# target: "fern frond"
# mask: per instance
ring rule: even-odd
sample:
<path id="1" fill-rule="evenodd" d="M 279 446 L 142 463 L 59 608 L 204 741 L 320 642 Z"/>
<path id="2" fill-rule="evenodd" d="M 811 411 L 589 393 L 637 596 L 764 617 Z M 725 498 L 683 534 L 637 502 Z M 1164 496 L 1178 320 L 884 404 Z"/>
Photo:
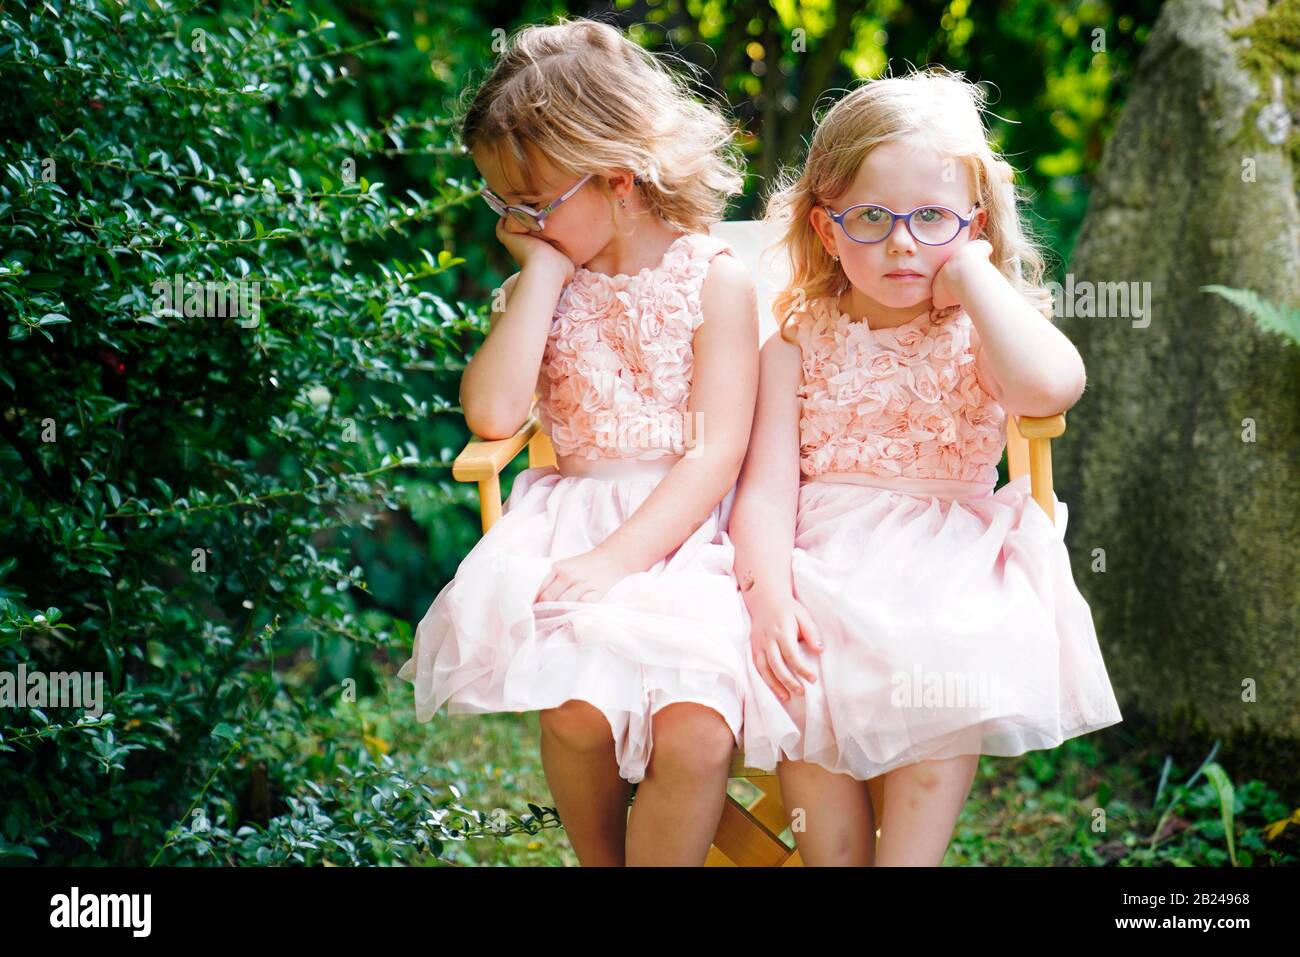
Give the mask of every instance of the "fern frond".
<path id="1" fill-rule="evenodd" d="M 1290 307 L 1276 304 L 1264 298 L 1254 291 L 1246 289 L 1237 289 L 1220 285 L 1204 285 L 1199 290 L 1213 293 L 1233 304 L 1254 318 L 1260 329 L 1279 335 L 1300 347 L 1300 308 Z"/>

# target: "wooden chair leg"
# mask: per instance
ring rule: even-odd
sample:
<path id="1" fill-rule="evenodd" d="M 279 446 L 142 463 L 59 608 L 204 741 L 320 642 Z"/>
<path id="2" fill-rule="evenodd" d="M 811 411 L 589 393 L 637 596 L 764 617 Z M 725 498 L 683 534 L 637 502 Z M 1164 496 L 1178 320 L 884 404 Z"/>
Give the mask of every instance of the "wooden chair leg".
<path id="1" fill-rule="evenodd" d="M 1052 477 L 1051 448 L 1049 439 L 1034 439 L 1029 442 L 1030 448 L 1031 491 L 1035 500 L 1040 504 L 1051 520 L 1055 522 Z"/>
<path id="2" fill-rule="evenodd" d="M 742 754 L 738 748 L 734 754 L 730 778 L 740 778 L 750 781 L 761 793 L 746 806 L 728 795 L 721 820 L 706 862 L 706 866 L 787 866 L 792 852 L 778 836 L 787 828 L 787 819 L 780 792 L 779 779 L 774 773 L 765 773 L 745 767 Z"/>
<path id="3" fill-rule="evenodd" d="M 781 795 L 778 776 L 773 774 L 749 779 L 752 784 L 760 789 L 762 793 L 748 807 L 749 812 L 774 834 L 781 834 L 789 824 Z"/>
<path id="4" fill-rule="evenodd" d="M 502 505 L 499 476 L 494 475 L 490 478 L 481 480 L 477 483 L 479 493 L 482 530 L 485 534 L 501 516 L 502 510 Z"/>
<path id="5" fill-rule="evenodd" d="M 748 867 L 772 867 L 784 865 L 792 853 L 790 849 L 739 802 L 728 796 L 709 857 L 716 861 L 715 849 L 735 866 Z"/>

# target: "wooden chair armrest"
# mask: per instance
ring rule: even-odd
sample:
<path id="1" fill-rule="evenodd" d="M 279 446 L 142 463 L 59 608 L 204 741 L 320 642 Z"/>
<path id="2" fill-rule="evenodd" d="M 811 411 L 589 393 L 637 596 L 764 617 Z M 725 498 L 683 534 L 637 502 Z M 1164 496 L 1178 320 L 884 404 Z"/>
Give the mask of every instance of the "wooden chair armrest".
<path id="1" fill-rule="evenodd" d="M 508 438 L 497 440 L 485 440 L 473 435 L 454 461 L 452 474 L 455 481 L 478 482 L 498 476 L 540 430 L 540 424 L 536 416 L 531 414 L 516 433 Z"/>
<path id="2" fill-rule="evenodd" d="M 1017 416 L 1009 419 L 1007 428 L 1008 434 L 1007 454 L 1009 479 L 1013 481 L 1027 472 L 1030 476 L 1032 496 L 1054 522 L 1054 498 L 1050 441 L 1063 434 L 1066 427 L 1064 412 L 1055 415 L 1043 417 Z"/>
<path id="3" fill-rule="evenodd" d="M 541 467 L 556 464 L 554 450 L 547 435 L 542 429 L 534 406 L 533 412 L 513 436 L 498 440 L 485 440 L 477 436 L 472 437 L 453 463 L 452 476 L 456 481 L 477 482 L 479 491 L 481 523 L 484 534 L 502 515 L 500 474 L 519 453 L 527 447 L 529 467 Z"/>
<path id="4" fill-rule="evenodd" d="M 1017 417 L 1017 426 L 1020 433 L 1025 439 L 1046 438 L 1056 438 L 1064 433 L 1066 426 L 1064 413 L 1059 413 L 1055 415 L 1044 417 L 1035 417 L 1021 416 Z"/>

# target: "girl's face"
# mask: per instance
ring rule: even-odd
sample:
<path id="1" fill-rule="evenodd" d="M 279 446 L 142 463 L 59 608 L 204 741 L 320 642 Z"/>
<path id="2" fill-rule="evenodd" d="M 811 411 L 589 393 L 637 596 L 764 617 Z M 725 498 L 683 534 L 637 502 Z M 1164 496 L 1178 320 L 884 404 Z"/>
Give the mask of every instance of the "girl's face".
<path id="1" fill-rule="evenodd" d="M 839 214 L 855 204 L 879 204 L 901 214 L 925 205 L 944 206 L 974 221 L 949 243 L 937 246 L 918 243 L 902 220 L 895 222 L 891 233 L 881 241 L 864 245 L 854 241 L 819 207 L 812 211 L 812 224 L 830 255 L 837 255 L 862 307 L 869 309 L 908 309 L 930 301 L 933 281 L 946 262 L 980 233 L 987 215 L 982 208 L 970 216 L 976 197 L 969 169 L 961 162 L 938 155 L 924 140 L 913 136 L 885 143 L 870 150 L 860 165 L 854 180 L 847 190 L 824 203 Z"/>
<path id="2" fill-rule="evenodd" d="M 615 229 L 611 211 L 611 200 L 627 196 L 632 190 L 633 175 L 629 170 L 610 177 L 594 176 L 545 217 L 543 230 L 534 231 L 507 214 L 504 227 L 508 232 L 535 237 L 550 244 L 579 266 L 583 266 L 601 251 L 614 237 Z M 553 202 L 583 177 L 563 173 L 529 143 L 524 147 L 529 160 L 527 169 L 521 168 L 508 153 L 488 144 L 476 147 L 472 152 L 473 161 L 490 189 L 507 204 L 526 205 L 538 211 Z"/>

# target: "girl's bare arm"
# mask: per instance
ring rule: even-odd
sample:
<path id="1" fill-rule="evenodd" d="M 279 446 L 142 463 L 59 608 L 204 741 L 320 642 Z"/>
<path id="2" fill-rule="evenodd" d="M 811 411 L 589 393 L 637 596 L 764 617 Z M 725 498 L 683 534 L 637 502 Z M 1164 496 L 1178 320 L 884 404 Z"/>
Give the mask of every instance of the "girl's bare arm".
<path id="1" fill-rule="evenodd" d="M 713 259 L 700 296 L 704 320 L 694 336 L 693 377 L 687 415 L 693 417 L 697 454 L 679 460 L 630 518 L 597 548 L 612 553 L 627 568 L 644 572 L 673 551 L 695 531 L 736 482 L 749 440 L 758 381 L 758 323 L 754 284 L 745 265 L 731 256 L 722 255 Z"/>
<path id="2" fill-rule="evenodd" d="M 460 400 L 466 423 L 472 433 L 487 440 L 508 438 L 520 428 L 529 414 L 555 307 L 567 278 L 564 271 L 545 261 L 529 264 L 506 280 L 502 288 L 503 310 L 492 309 L 489 334 L 465 369 L 460 382 Z"/>
<path id="3" fill-rule="evenodd" d="M 800 476 L 799 453 L 799 422 L 801 407 L 797 391 L 801 383 L 801 350 L 783 339 L 775 332 L 762 347 L 758 402 L 749 445 L 728 529 L 736 550 L 735 572 L 752 615 L 760 600 L 776 601 L 793 597 L 790 560 L 793 551 Z"/>
<path id="4" fill-rule="evenodd" d="M 460 378 L 460 407 L 465 411 L 465 424 L 478 438 L 510 438 L 527 419 L 551 328 L 551 321 L 565 284 L 573 278 L 573 263 L 562 252 L 532 235 L 513 233 L 503 219 L 497 221 L 497 237 L 521 269 L 502 284 L 503 308 L 498 311 L 495 293 L 489 333 Z"/>
<path id="5" fill-rule="evenodd" d="M 802 378 L 800 347 L 782 340 L 779 333 L 772 335 L 762 348 L 759 398 L 749 451 L 743 468 L 729 529 L 736 550 L 734 566 L 751 619 L 750 656 L 760 677 L 782 701 L 804 692 L 804 684 L 817 680 L 811 661 L 802 653 L 806 650 L 819 653 L 823 646 L 817 625 L 794 597 L 791 566 L 797 520 L 800 473 L 799 455 L 801 403 L 798 393 Z"/>
<path id="6" fill-rule="evenodd" d="M 1081 398 L 1086 380 L 1083 362 L 1076 348 L 1063 333 L 1032 306 L 985 257 L 973 253 L 957 262 L 950 260 L 944 269 L 951 272 L 951 284 L 977 331 L 972 344 L 981 378 L 991 385 L 994 397 L 1012 415 L 1051 416 L 1071 408 Z"/>

